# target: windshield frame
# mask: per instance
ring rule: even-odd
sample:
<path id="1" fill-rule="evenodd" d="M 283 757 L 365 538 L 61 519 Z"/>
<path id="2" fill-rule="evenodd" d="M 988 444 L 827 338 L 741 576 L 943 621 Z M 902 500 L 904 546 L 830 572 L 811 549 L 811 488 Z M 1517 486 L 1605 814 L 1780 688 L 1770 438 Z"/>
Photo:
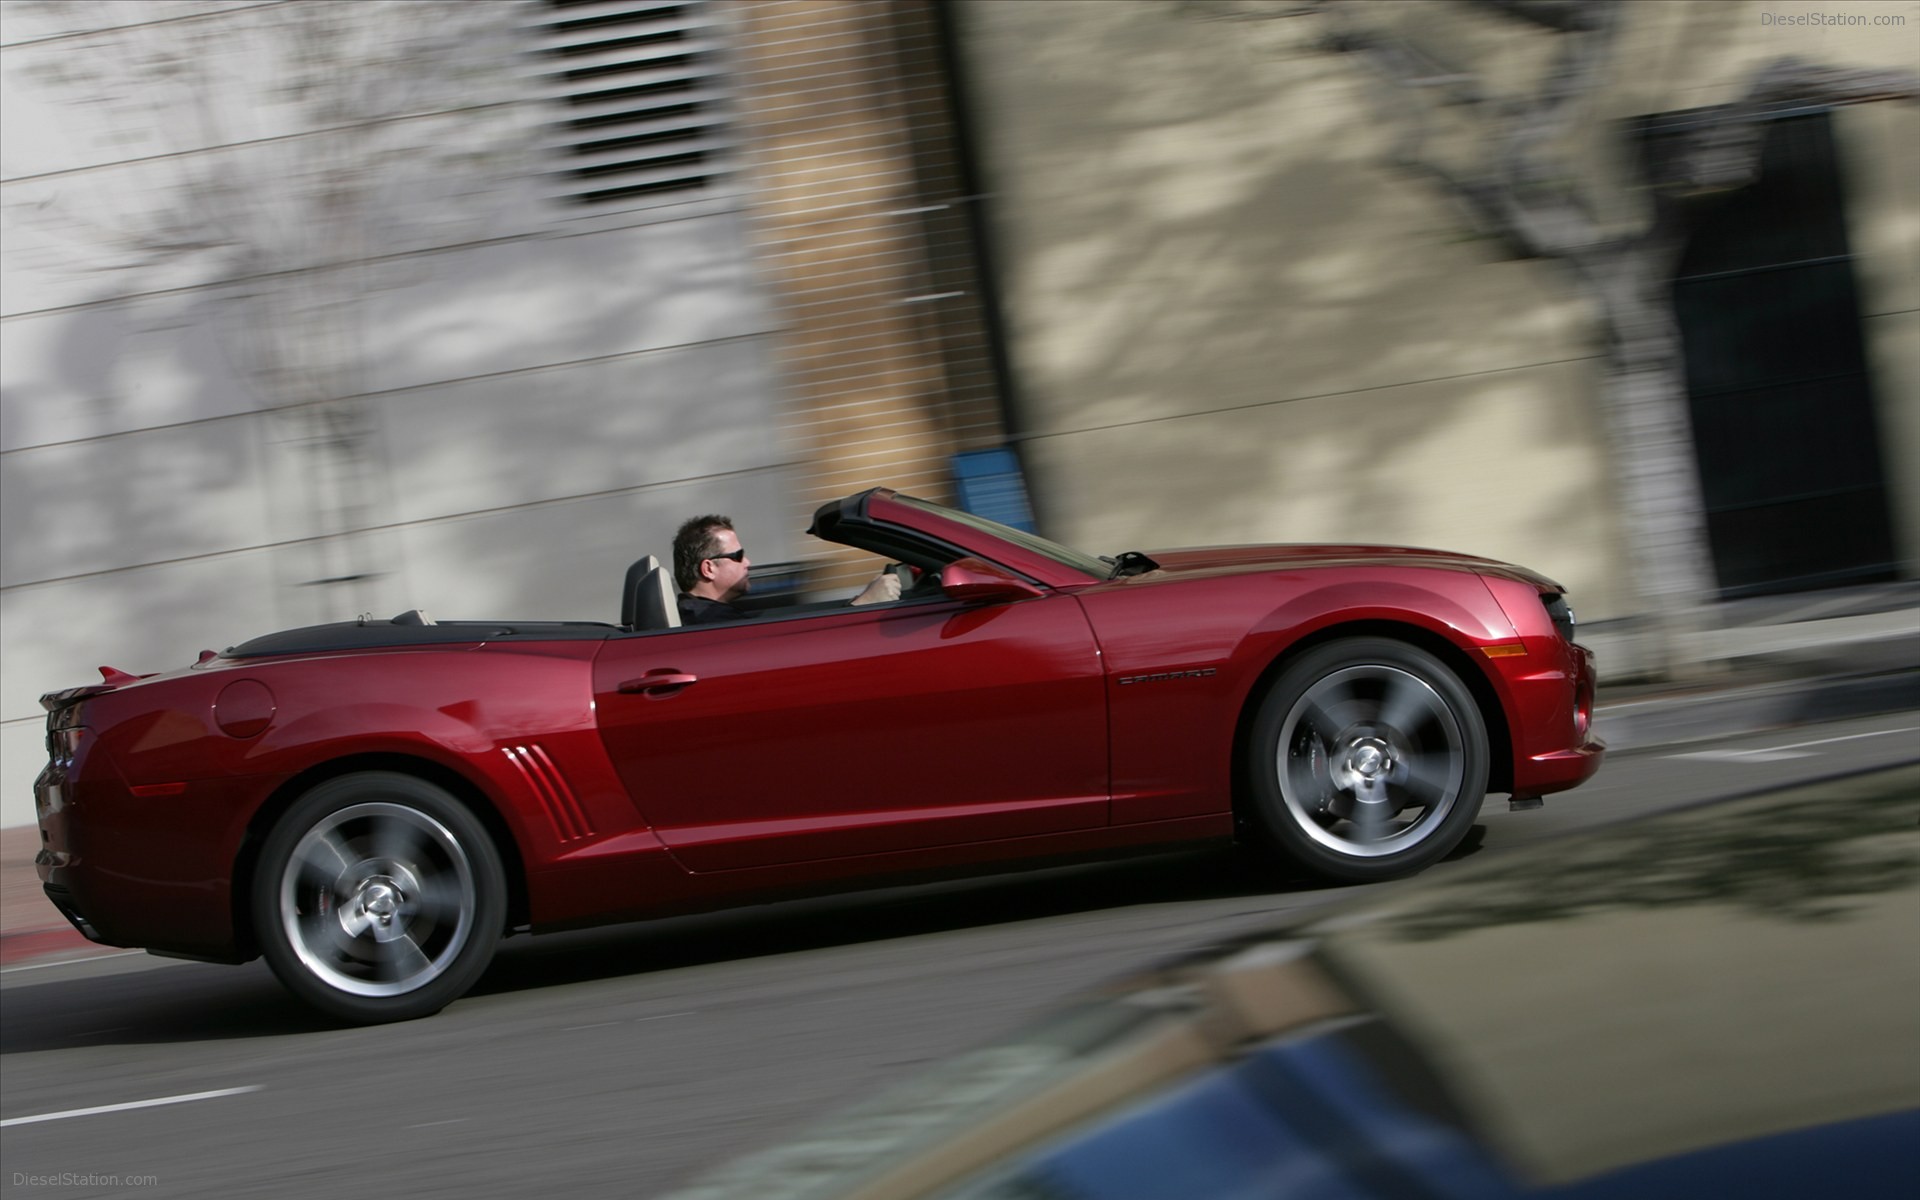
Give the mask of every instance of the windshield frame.
<path id="1" fill-rule="evenodd" d="M 1020 530 L 979 515 L 896 491 L 890 498 L 895 503 L 963 526 L 1042 557 L 1096 581 L 1108 578 L 1112 565 L 1101 559 L 1035 534 Z"/>

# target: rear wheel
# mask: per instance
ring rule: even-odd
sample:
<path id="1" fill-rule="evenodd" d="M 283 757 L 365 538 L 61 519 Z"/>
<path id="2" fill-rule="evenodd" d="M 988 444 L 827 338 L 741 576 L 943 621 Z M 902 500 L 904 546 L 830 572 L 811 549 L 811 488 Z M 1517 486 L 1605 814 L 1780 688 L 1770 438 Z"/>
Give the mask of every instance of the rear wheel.
<path id="1" fill-rule="evenodd" d="M 1256 715 L 1247 764 L 1254 818 L 1283 853 L 1317 875 L 1340 882 L 1368 882 L 1415 873 L 1451 852 L 1470 830 L 1484 798 L 1488 769 L 1487 735 L 1479 709 L 1457 676 L 1431 654 L 1405 643 L 1383 638 L 1353 638 L 1318 647 L 1291 664 L 1273 684 Z"/>
<path id="2" fill-rule="evenodd" d="M 265 844 L 253 887 L 253 919 L 263 954 L 281 982 L 305 1002 L 335 1017 L 362 1023 L 388 1022 L 430 1015 L 469 989 L 490 962 L 505 921 L 504 873 L 492 841 L 475 817 L 445 790 L 409 775 L 367 771 L 327 781 L 303 796 L 275 827 Z"/>

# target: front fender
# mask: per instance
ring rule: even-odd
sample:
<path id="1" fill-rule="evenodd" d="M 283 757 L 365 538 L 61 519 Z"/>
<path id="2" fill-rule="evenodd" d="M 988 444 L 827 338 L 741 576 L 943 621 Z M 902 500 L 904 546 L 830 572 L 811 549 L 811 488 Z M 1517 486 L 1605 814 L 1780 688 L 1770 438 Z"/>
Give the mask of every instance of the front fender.
<path id="1" fill-rule="evenodd" d="M 1310 588 L 1287 598 L 1251 628 L 1248 639 L 1279 638 L 1291 643 L 1337 625 L 1377 621 L 1414 626 L 1466 648 L 1513 641 L 1517 631 L 1483 581 L 1476 574 L 1439 573 L 1434 580 L 1417 584 L 1393 581 L 1345 580 Z"/>

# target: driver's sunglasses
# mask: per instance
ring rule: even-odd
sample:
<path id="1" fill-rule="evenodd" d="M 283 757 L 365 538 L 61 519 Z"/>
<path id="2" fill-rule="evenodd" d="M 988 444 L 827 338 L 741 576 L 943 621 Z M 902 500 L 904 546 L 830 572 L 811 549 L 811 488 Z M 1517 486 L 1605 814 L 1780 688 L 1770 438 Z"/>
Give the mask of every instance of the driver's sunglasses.
<path id="1" fill-rule="evenodd" d="M 705 556 L 706 561 L 721 559 L 731 560 L 737 563 L 742 562 L 746 553 L 744 546 L 728 553 Z"/>

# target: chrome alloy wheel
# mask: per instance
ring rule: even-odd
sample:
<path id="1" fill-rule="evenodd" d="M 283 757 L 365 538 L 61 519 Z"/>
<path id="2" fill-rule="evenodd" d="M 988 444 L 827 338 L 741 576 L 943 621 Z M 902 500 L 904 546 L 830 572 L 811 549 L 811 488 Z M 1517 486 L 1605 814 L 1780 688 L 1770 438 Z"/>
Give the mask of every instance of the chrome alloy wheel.
<path id="1" fill-rule="evenodd" d="M 1468 769 L 1467 737 L 1455 709 L 1425 678 L 1384 662 L 1353 664 L 1322 676 L 1298 695 L 1286 712 L 1274 748 L 1278 793 L 1296 828 L 1318 844 L 1342 856 L 1374 858 L 1398 854 L 1422 842 L 1441 827 L 1465 791 Z"/>
<path id="2" fill-rule="evenodd" d="M 416 991 L 453 966 L 474 934 L 477 890 L 475 869 L 459 839 L 439 820 L 415 808 L 392 802 L 366 802 L 331 811 L 298 838 L 279 878 L 278 913 L 287 944 L 318 983 L 358 997 L 393 997 Z"/>

